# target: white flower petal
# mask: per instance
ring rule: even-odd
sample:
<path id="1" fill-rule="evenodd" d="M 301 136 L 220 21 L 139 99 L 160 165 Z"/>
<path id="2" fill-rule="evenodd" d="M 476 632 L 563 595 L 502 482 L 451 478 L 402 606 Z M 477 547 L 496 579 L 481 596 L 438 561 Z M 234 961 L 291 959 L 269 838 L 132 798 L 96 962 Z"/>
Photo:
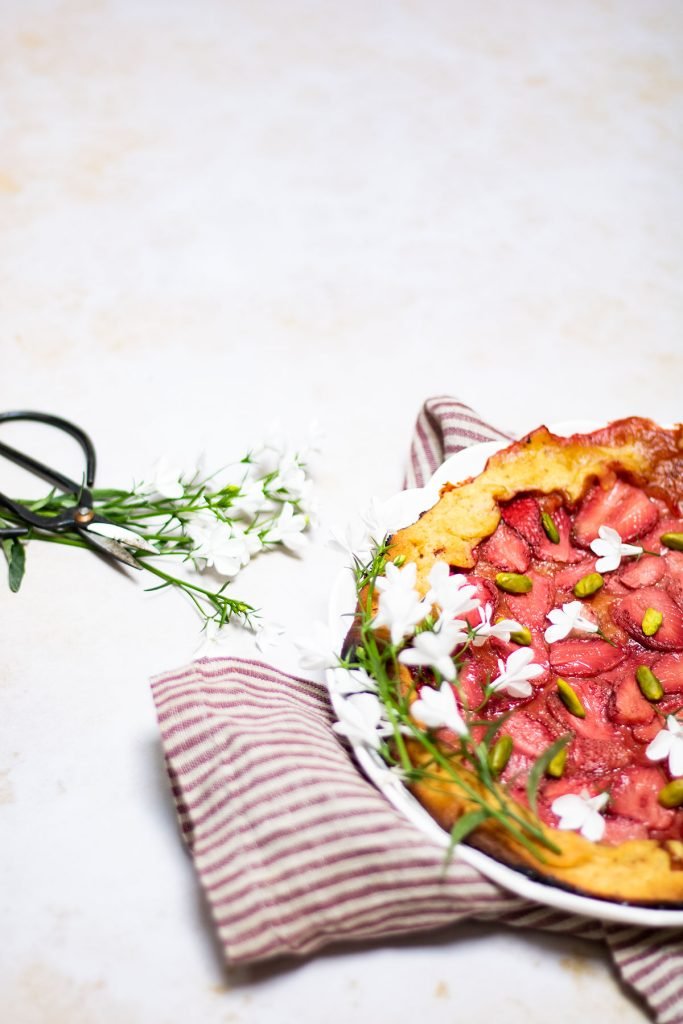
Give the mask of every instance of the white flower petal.
<path id="1" fill-rule="evenodd" d="M 620 566 L 621 558 L 616 554 L 611 553 L 597 559 L 595 565 L 595 571 L 599 573 L 607 573 L 615 570 Z"/>
<path id="2" fill-rule="evenodd" d="M 655 736 L 646 749 L 646 755 L 650 761 L 658 761 L 666 759 L 669 755 L 671 748 L 673 739 L 672 734 L 663 729 Z"/>
<path id="3" fill-rule="evenodd" d="M 335 691 L 343 695 L 347 695 L 365 692 L 376 692 L 377 688 L 377 682 L 363 669 L 347 669 L 339 666 L 333 673 Z"/>
<path id="4" fill-rule="evenodd" d="M 581 797 L 575 794 L 566 794 L 553 801 L 551 808 L 552 812 L 561 819 L 558 826 L 562 830 L 575 830 L 581 828 L 586 818 L 586 803 Z"/>
<path id="5" fill-rule="evenodd" d="M 589 811 L 580 830 L 581 835 L 593 842 L 597 842 L 601 840 L 605 831 L 606 823 L 603 817 L 595 810 L 589 810 Z"/>
<path id="6" fill-rule="evenodd" d="M 677 736 L 673 738 L 669 758 L 669 771 L 673 777 L 678 778 L 683 776 L 683 739 Z"/>
<path id="7" fill-rule="evenodd" d="M 556 799 L 551 806 L 551 810 L 560 820 L 557 826 L 560 830 L 566 830 L 579 831 L 587 839 L 594 842 L 598 841 L 603 837 L 606 825 L 605 821 L 599 812 L 605 806 L 609 799 L 607 793 L 602 793 L 590 798 L 584 790 L 581 795 L 575 794 L 566 794 Z"/>
<path id="8" fill-rule="evenodd" d="M 333 668 L 338 664 L 338 657 L 334 650 L 334 646 L 329 628 L 325 624 L 315 622 L 310 625 L 308 636 L 301 638 L 294 638 L 293 643 L 299 654 L 299 660 L 302 668 L 315 670 Z"/>
<path id="9" fill-rule="evenodd" d="M 428 728 L 438 728 L 447 727 L 460 736 L 467 734 L 467 728 L 460 714 L 452 686 L 448 682 L 444 682 L 438 690 L 427 687 L 423 687 L 420 692 L 420 697 L 412 704 L 410 709 L 411 717 Z"/>
<path id="10" fill-rule="evenodd" d="M 623 543 L 618 531 L 608 526 L 602 525 L 598 531 L 598 537 L 590 543 L 590 547 L 594 554 L 601 556 L 596 563 L 595 567 L 596 571 L 601 573 L 614 571 L 618 568 L 623 557 L 642 553 L 642 547 Z"/>
<path id="11" fill-rule="evenodd" d="M 382 737 L 388 735 L 392 730 L 390 724 L 383 720 L 383 707 L 375 693 L 357 693 L 345 700 L 339 710 L 339 721 L 333 724 L 333 729 L 338 733 L 347 737 L 352 743 L 357 742 L 375 749 L 379 749 Z"/>

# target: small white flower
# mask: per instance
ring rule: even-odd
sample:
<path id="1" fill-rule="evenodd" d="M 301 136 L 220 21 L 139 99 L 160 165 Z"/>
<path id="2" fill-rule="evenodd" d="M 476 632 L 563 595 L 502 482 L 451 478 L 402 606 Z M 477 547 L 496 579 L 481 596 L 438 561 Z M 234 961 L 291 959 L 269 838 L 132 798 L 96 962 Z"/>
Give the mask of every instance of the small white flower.
<path id="1" fill-rule="evenodd" d="M 596 623 L 590 620 L 583 615 L 584 606 L 578 600 L 562 604 L 562 609 L 553 609 L 546 615 L 552 624 L 545 630 L 544 637 L 547 643 L 552 643 L 565 638 L 573 631 L 592 633 L 598 632 L 598 627 Z"/>
<path id="2" fill-rule="evenodd" d="M 445 727 L 450 729 L 458 735 L 463 736 L 467 734 L 468 730 L 460 714 L 453 689 L 449 682 L 443 682 L 438 691 L 426 686 L 421 689 L 419 698 L 413 702 L 410 708 L 410 714 L 417 722 L 431 729 Z"/>
<path id="3" fill-rule="evenodd" d="M 370 538 L 366 526 L 360 521 L 348 524 L 344 530 L 334 527 L 328 527 L 327 545 L 342 553 L 351 560 L 355 556 L 362 562 L 368 561 L 370 557 Z"/>
<path id="4" fill-rule="evenodd" d="M 640 554 L 644 551 L 641 546 L 623 543 L 620 534 L 614 529 L 604 525 L 599 528 L 598 533 L 599 538 L 591 542 L 590 547 L 594 554 L 600 556 L 595 565 L 595 570 L 600 573 L 609 572 L 617 569 L 623 557 Z"/>
<path id="5" fill-rule="evenodd" d="M 673 715 L 668 715 L 666 721 L 666 729 L 662 729 L 647 747 L 646 752 L 648 759 L 655 761 L 660 761 L 668 758 L 669 770 L 672 776 L 676 778 L 683 776 L 683 724 Z"/>
<path id="6" fill-rule="evenodd" d="M 196 649 L 193 656 L 193 660 L 205 657 L 210 657 L 216 654 L 222 643 L 225 639 L 224 630 L 215 620 L 208 620 L 205 625 L 202 631 L 200 643 Z"/>
<path id="7" fill-rule="evenodd" d="M 373 749 L 379 749 L 383 737 L 392 733 L 392 725 L 383 718 L 384 708 L 377 696 L 372 693 L 358 693 L 350 696 L 339 709 L 339 721 L 333 724 L 333 729 L 339 734 L 345 736 L 353 743 L 360 743 Z"/>
<path id="8" fill-rule="evenodd" d="M 288 453 L 281 460 L 276 475 L 268 484 L 268 488 L 271 492 L 284 491 L 291 500 L 297 500 L 302 497 L 307 490 L 308 482 L 305 471 L 299 464 L 294 454 Z"/>
<path id="9" fill-rule="evenodd" d="M 240 493 L 231 501 L 230 512 L 250 518 L 252 518 L 261 512 L 271 510 L 274 506 L 274 502 L 263 493 L 263 480 L 248 480 L 240 485 Z"/>
<path id="10" fill-rule="evenodd" d="M 263 549 L 263 544 L 257 530 L 246 529 L 240 524 L 236 522 L 231 522 L 231 534 L 234 539 L 238 539 L 243 542 L 249 555 L 253 556 Z"/>
<path id="11" fill-rule="evenodd" d="M 509 643 L 511 633 L 521 630 L 522 626 L 514 620 L 508 619 L 502 619 L 494 623 L 490 622 L 494 607 L 488 602 L 483 608 L 479 607 L 480 624 L 474 627 L 476 635 L 473 640 L 473 646 L 477 647 L 481 646 L 490 638 L 496 638 Z"/>
<path id="12" fill-rule="evenodd" d="M 220 575 L 231 578 L 237 575 L 241 568 L 249 562 L 251 555 L 261 546 L 257 536 L 247 534 L 236 524 L 227 524 L 207 511 L 199 513 L 186 523 L 184 529 L 193 541 L 195 546 L 192 552 L 192 557 L 206 567 L 215 569 Z"/>
<path id="13" fill-rule="evenodd" d="M 338 665 L 338 657 L 334 650 L 334 646 L 329 628 L 321 622 L 313 622 L 309 628 L 309 632 L 306 637 L 293 639 L 293 643 L 299 653 L 300 666 L 305 669 L 315 670 L 332 668 Z"/>
<path id="14" fill-rule="evenodd" d="M 184 486 L 181 480 L 183 473 L 183 468 L 174 463 L 167 456 L 162 456 L 153 467 L 152 478 L 150 485 L 152 492 L 169 499 L 180 499 L 184 493 Z"/>
<path id="15" fill-rule="evenodd" d="M 342 695 L 347 695 L 364 692 L 376 692 L 377 688 L 377 683 L 363 668 L 351 669 L 340 667 L 333 671 L 335 691 Z"/>
<path id="16" fill-rule="evenodd" d="M 196 549 L 200 548 L 204 542 L 209 536 L 218 521 L 214 513 L 206 509 L 201 511 L 190 516 L 183 525 L 183 532 L 190 537 L 193 542 Z"/>
<path id="17" fill-rule="evenodd" d="M 384 510 L 383 504 L 377 497 L 373 497 L 369 507 L 361 517 L 370 539 L 376 545 L 380 545 L 386 536 L 392 532 L 393 526 Z"/>
<path id="18" fill-rule="evenodd" d="M 391 563 L 386 564 L 385 575 L 377 578 L 375 585 L 379 595 L 379 607 L 373 623 L 375 629 L 384 626 L 389 628 L 392 642 L 395 646 L 406 636 L 413 633 L 416 625 L 422 621 L 430 610 L 430 605 L 422 599 L 415 588 L 416 576 L 416 564 L 410 561 L 402 569 Z"/>
<path id="19" fill-rule="evenodd" d="M 405 665 L 431 667 L 440 673 L 446 680 L 453 681 L 456 675 L 456 671 L 452 656 L 453 649 L 467 640 L 466 622 L 458 620 L 446 620 L 442 615 L 432 631 L 427 629 L 413 637 L 412 646 L 401 652 L 398 660 Z"/>
<path id="20" fill-rule="evenodd" d="M 498 659 L 498 666 L 499 676 L 489 684 L 493 692 L 506 691 L 510 696 L 520 698 L 529 696 L 532 692 L 532 688 L 528 680 L 535 678 L 543 673 L 544 669 L 540 665 L 533 663 L 533 652 L 527 648 L 520 648 L 509 655 L 504 663 L 502 659 Z"/>
<path id="21" fill-rule="evenodd" d="M 450 568 L 447 562 L 440 560 L 435 563 L 430 572 L 428 577 L 431 588 L 427 595 L 426 599 L 429 604 L 437 604 L 444 613 L 454 617 L 465 614 L 481 605 L 479 599 L 472 597 L 476 592 L 476 588 L 467 582 L 466 577 L 462 574 L 450 574 Z"/>
<path id="22" fill-rule="evenodd" d="M 603 836 L 605 831 L 605 821 L 599 812 L 605 807 L 609 798 L 607 793 L 602 793 L 594 797 L 590 797 L 585 789 L 579 794 L 566 794 L 554 800 L 551 806 L 552 812 L 561 819 L 557 827 L 561 830 L 577 830 L 587 839 L 597 843 Z"/>
<path id="23" fill-rule="evenodd" d="M 308 522 L 311 527 L 317 528 L 320 522 L 321 512 L 319 499 L 315 492 L 312 480 L 307 479 L 301 490 L 298 500 L 298 506 L 307 518 Z"/>
<path id="24" fill-rule="evenodd" d="M 271 649 L 280 645 L 285 629 L 283 625 L 275 621 L 262 619 L 253 619 L 253 631 L 255 635 L 255 643 L 258 649 L 262 652 Z"/>
<path id="25" fill-rule="evenodd" d="M 303 515 L 295 512 L 294 506 L 287 501 L 283 506 L 278 518 L 268 531 L 267 540 L 271 542 L 281 542 L 285 548 L 299 554 L 308 542 L 308 538 L 301 534 L 307 525 L 307 518 Z"/>

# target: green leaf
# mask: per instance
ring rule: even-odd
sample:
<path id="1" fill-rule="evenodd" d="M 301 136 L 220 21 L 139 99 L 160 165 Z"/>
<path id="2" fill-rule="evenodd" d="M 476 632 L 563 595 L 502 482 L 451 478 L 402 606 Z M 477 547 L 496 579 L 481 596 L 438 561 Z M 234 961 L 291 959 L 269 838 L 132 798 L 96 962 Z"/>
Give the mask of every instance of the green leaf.
<path id="1" fill-rule="evenodd" d="M 8 565 L 8 569 L 9 585 L 11 592 L 15 593 L 19 591 L 25 570 L 25 548 L 17 538 L 7 538 L 2 541 L 2 546 Z"/>
<path id="2" fill-rule="evenodd" d="M 513 713 L 513 710 L 511 709 L 490 722 L 486 720 L 482 723 L 488 726 L 482 740 L 482 742 L 487 749 L 491 745 L 497 732 Z"/>
<path id="3" fill-rule="evenodd" d="M 560 737 L 547 748 L 537 759 L 534 763 L 529 773 L 527 781 L 527 795 L 532 812 L 536 815 L 538 814 L 537 805 L 537 794 L 540 781 L 550 762 L 572 739 L 572 734 L 567 733 Z"/>
<path id="4" fill-rule="evenodd" d="M 450 844 L 452 848 L 463 840 L 489 816 L 488 809 L 480 808 L 468 812 L 460 817 L 456 822 L 451 830 L 450 839 Z"/>

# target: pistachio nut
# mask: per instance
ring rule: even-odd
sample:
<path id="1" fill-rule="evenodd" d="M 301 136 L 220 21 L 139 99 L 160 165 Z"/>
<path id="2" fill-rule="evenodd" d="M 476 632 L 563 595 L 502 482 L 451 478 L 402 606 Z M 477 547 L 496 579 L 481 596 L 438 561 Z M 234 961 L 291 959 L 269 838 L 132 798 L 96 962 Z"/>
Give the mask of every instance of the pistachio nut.
<path id="1" fill-rule="evenodd" d="M 499 589 L 512 594 L 524 594 L 531 591 L 533 584 L 531 578 L 525 575 L 508 572 L 501 572 L 495 575 L 495 582 Z"/>
<path id="2" fill-rule="evenodd" d="M 560 698 L 569 712 L 576 717 L 581 718 L 586 718 L 586 711 L 580 699 L 572 687 L 563 678 L 557 678 L 557 687 Z"/>
<path id="3" fill-rule="evenodd" d="M 594 572 L 583 577 L 577 582 L 573 588 L 574 595 L 578 598 L 584 598 L 592 595 L 602 588 L 604 580 L 600 573 Z"/>
<path id="4" fill-rule="evenodd" d="M 676 808 L 683 805 L 683 779 L 678 778 L 670 782 L 659 791 L 658 798 L 660 804 L 667 808 Z"/>
<path id="5" fill-rule="evenodd" d="M 501 774 L 507 765 L 513 749 L 513 742 L 510 736 L 505 735 L 500 737 L 490 751 L 489 756 L 489 766 L 492 773 L 497 776 Z"/>
<path id="6" fill-rule="evenodd" d="M 640 665 L 636 670 L 636 680 L 643 695 L 648 700 L 653 702 L 661 700 L 664 694 L 664 690 L 660 681 L 651 669 L 645 665 Z"/>
<path id="7" fill-rule="evenodd" d="M 542 525 L 548 539 L 554 544 L 558 544 L 560 540 L 560 535 L 556 525 L 549 513 L 543 512 L 541 516 Z"/>
<path id="8" fill-rule="evenodd" d="M 661 612 L 651 607 L 648 607 L 643 617 L 641 628 L 644 636 L 654 636 L 657 632 L 662 624 L 663 620 L 663 616 Z"/>

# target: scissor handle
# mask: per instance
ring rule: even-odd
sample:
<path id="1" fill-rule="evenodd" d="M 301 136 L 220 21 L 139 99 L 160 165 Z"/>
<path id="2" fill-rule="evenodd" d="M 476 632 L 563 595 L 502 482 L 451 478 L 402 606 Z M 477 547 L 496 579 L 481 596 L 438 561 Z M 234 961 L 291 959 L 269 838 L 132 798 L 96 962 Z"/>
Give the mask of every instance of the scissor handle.
<path id="1" fill-rule="evenodd" d="M 85 456 L 86 461 L 85 484 L 89 489 L 94 482 L 96 467 L 96 457 L 94 447 L 88 435 L 80 428 L 71 422 L 50 414 L 23 410 L 0 413 L 0 422 L 24 420 L 41 422 L 66 432 L 78 442 Z M 64 490 L 71 493 L 80 493 L 83 483 L 77 483 L 28 455 L 0 442 L 0 453 L 22 467 L 31 471 L 58 485 Z"/>

